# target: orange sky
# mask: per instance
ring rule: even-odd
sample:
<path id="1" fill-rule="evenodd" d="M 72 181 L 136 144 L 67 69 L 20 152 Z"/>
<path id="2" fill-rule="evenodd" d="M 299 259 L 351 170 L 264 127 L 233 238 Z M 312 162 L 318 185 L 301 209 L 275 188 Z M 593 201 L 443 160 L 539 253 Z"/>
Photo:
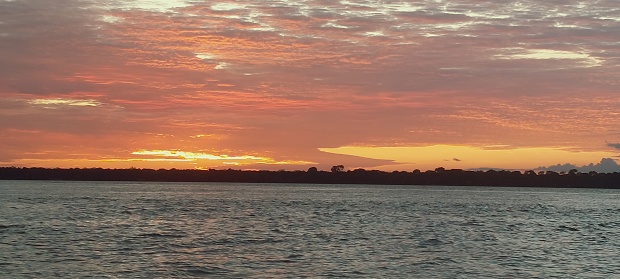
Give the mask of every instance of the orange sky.
<path id="1" fill-rule="evenodd" d="M 121 1 L 35 0 L 0 1 L 0 166 L 276 169 L 305 170 L 313 165 L 325 170 L 342 163 L 347 169 L 422 170 L 439 167 L 528 169 L 567 163 L 578 166 L 599 162 L 603 158 L 617 159 L 620 139 L 620 47 L 620 4 L 613 0 L 590 2 L 567 0 L 560 4 L 539 0 L 500 3 L 496 1 L 216 1 L 150 0 Z"/>

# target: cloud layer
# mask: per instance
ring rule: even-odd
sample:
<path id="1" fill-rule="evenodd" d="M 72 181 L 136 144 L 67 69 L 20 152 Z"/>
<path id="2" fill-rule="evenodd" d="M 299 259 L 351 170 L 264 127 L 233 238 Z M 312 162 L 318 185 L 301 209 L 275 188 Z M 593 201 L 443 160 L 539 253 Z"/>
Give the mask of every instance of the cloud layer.
<path id="1" fill-rule="evenodd" d="M 0 2 L 0 130 L 4 136 L 0 141 L 0 161 L 10 165 L 79 165 L 83 162 L 135 161 L 149 159 L 139 150 L 151 150 L 249 158 L 267 158 L 278 169 L 281 162 L 298 162 L 287 167 L 301 169 L 311 163 L 326 167 L 346 161 L 352 167 L 373 167 L 391 164 L 392 160 L 378 160 L 325 153 L 317 149 L 349 146 L 404 147 L 447 145 L 571 148 L 577 151 L 609 151 L 618 147 L 604 142 L 619 138 L 620 76 L 620 4 L 616 1 L 435 1 L 213 1 L 17 0 Z M 220 160 L 206 160 L 176 167 L 222 167 Z"/>

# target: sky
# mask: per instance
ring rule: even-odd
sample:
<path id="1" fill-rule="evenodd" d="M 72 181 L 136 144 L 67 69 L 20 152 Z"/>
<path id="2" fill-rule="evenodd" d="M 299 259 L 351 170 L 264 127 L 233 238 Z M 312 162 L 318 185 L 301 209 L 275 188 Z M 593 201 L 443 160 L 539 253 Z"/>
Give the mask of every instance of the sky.
<path id="1" fill-rule="evenodd" d="M 328 171 L 332 165 L 344 165 L 346 169 L 427 170 L 439 167 L 464 169 L 489 168 L 524 170 L 556 165 L 584 166 L 607 159 L 618 160 L 620 143 L 620 1 L 535 0 L 511 1 L 498 0 L 356 1 L 300 0 L 206 1 L 186 0 L 0 0 L 0 166 L 137 168 L 305 170 L 313 166 Z"/>

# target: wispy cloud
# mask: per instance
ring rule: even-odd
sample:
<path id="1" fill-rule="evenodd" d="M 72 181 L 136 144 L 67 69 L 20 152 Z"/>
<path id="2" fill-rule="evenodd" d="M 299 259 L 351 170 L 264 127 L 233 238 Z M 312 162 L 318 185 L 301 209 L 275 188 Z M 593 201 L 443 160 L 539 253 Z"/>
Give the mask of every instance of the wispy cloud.
<path id="1" fill-rule="evenodd" d="M 38 99 L 28 100 L 28 104 L 39 105 L 49 108 L 53 108 L 56 106 L 78 106 L 95 107 L 101 105 L 101 103 L 95 100 L 67 99 L 54 98 L 50 99 Z"/>

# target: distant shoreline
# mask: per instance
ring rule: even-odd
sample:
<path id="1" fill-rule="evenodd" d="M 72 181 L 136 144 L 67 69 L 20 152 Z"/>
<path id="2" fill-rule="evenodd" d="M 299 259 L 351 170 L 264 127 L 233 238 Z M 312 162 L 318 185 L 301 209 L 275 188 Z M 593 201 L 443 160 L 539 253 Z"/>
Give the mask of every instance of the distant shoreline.
<path id="1" fill-rule="evenodd" d="M 330 172 L 313 170 L 305 171 L 272 171 L 220 170 L 140 169 L 133 169 L 73 168 L 69 169 L 53 168 L 36 168 L 0 167 L 0 180 L 48 180 L 71 181 L 141 181 L 164 182 L 226 182 L 249 183 L 297 183 L 320 184 L 360 184 L 383 185 L 433 185 L 456 186 L 540 187 L 561 188 L 593 188 L 620 189 L 620 173 L 598 173 L 594 172 L 584 173 L 577 172 L 561 173 L 550 171 L 536 173 L 532 171 L 525 172 L 497 170 L 477 171 L 469 171 L 457 169 L 449 170 L 438 168 L 433 171 L 417 171 L 411 172 L 399 171 L 389 172 L 359 169 L 355 170 Z"/>

